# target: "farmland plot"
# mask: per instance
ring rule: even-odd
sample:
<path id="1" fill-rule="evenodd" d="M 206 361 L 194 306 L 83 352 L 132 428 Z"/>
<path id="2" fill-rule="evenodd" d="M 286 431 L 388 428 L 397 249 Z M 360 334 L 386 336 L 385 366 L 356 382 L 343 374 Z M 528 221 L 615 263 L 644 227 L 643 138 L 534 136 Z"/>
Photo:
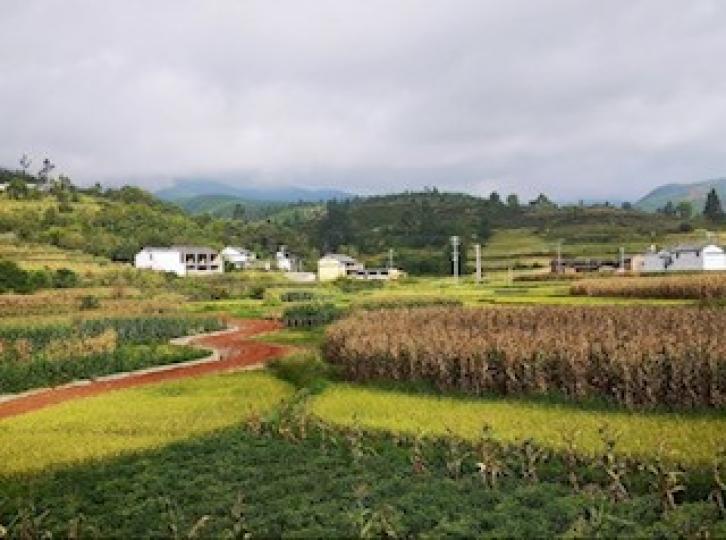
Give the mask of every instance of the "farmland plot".
<path id="1" fill-rule="evenodd" d="M 356 381 L 384 380 L 405 381 L 426 381 L 445 391 L 457 391 L 477 395 L 561 395 L 573 400 L 601 399 L 630 408 L 723 408 L 726 401 L 726 311 L 715 309 L 635 307 L 539 307 L 476 310 L 464 309 L 429 309 L 382 311 L 356 314 L 331 326 L 327 332 L 324 353 L 328 361 L 339 366 L 348 379 Z"/>

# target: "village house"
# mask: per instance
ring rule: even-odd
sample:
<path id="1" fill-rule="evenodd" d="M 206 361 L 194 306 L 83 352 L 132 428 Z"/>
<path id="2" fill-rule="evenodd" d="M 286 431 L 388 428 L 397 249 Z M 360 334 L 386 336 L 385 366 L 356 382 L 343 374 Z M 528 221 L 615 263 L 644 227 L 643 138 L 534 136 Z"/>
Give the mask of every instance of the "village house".
<path id="1" fill-rule="evenodd" d="M 170 247 L 146 247 L 136 254 L 134 264 L 136 268 L 175 273 L 179 276 L 198 275 L 209 275 L 222 273 L 224 269 L 220 255 L 209 247 L 185 246 L 172 246 Z"/>
<path id="2" fill-rule="evenodd" d="M 275 255 L 275 265 L 278 270 L 285 272 L 299 272 L 302 268 L 302 260 L 297 256 L 287 251 L 287 246 L 281 245 Z"/>
<path id="3" fill-rule="evenodd" d="M 600 272 L 604 273 L 621 271 L 621 267 L 626 272 L 630 272 L 639 265 L 641 259 L 639 255 L 623 257 L 622 263 L 619 259 L 597 259 L 593 258 L 583 259 L 552 259 L 550 262 L 550 269 L 551 273 L 560 273 L 569 274 L 595 272 Z"/>
<path id="4" fill-rule="evenodd" d="M 318 277 L 319 281 L 333 281 L 337 279 L 351 275 L 364 270 L 364 266 L 353 258 L 343 254 L 327 254 L 318 260 Z"/>
<path id="5" fill-rule="evenodd" d="M 255 262 L 257 258 L 255 253 L 242 247 L 237 247 L 227 246 L 220 253 L 223 260 L 238 269 L 243 269 L 248 268 Z"/>
<path id="6" fill-rule="evenodd" d="M 318 281 L 332 281 L 341 278 L 346 278 L 364 280 L 386 280 L 397 279 L 403 276 L 403 272 L 396 268 L 382 268 L 368 269 L 361 263 L 349 256 L 342 254 L 327 254 L 318 260 Z"/>
<path id="7" fill-rule="evenodd" d="M 657 250 L 654 245 L 642 258 L 642 263 L 638 271 L 646 273 L 651 272 L 701 271 L 726 271 L 726 253 L 724 249 L 714 244 L 706 244 L 704 245 L 683 245 L 668 249 Z"/>

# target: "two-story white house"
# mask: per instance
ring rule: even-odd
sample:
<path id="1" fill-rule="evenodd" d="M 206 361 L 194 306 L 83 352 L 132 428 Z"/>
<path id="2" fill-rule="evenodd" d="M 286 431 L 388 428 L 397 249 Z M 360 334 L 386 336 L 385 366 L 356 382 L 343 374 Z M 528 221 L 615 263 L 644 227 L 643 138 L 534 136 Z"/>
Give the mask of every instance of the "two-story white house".
<path id="1" fill-rule="evenodd" d="M 145 247 L 135 255 L 134 264 L 136 268 L 175 273 L 179 276 L 198 275 L 209 275 L 222 273 L 224 269 L 223 262 L 219 254 L 211 248 L 195 246 L 172 246 L 170 247 Z"/>
<path id="2" fill-rule="evenodd" d="M 301 270 L 302 264 L 302 260 L 297 256 L 289 252 L 285 245 L 279 247 L 279 248 L 275 255 L 275 267 L 279 270 L 285 272 L 297 272 Z"/>
<path id="3" fill-rule="evenodd" d="M 355 259 L 347 255 L 341 254 L 327 254 L 318 260 L 318 281 L 333 281 L 340 278 L 346 278 L 362 280 L 394 280 L 406 275 L 402 271 L 396 268 L 367 268 L 361 263 Z"/>
<path id="4" fill-rule="evenodd" d="M 228 246 L 223 249 L 220 254 L 224 261 L 232 264 L 235 268 L 240 269 L 248 268 L 255 262 L 257 258 L 255 253 L 242 247 L 236 247 Z"/>
<path id="5" fill-rule="evenodd" d="M 700 271 L 726 271 L 726 252 L 720 247 L 714 244 L 704 245 L 683 245 L 657 251 L 653 246 L 649 252 L 643 255 L 640 269 L 633 269 L 641 272 Z"/>

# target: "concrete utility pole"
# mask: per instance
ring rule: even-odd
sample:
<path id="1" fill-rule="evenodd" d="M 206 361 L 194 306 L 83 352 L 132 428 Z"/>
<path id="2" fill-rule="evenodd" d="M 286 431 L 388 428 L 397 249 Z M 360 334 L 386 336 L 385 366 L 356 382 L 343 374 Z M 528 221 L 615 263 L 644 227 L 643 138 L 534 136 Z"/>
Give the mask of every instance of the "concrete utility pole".
<path id="1" fill-rule="evenodd" d="M 481 247 L 480 243 L 475 245 L 476 265 L 476 282 L 477 284 L 481 283 L 482 277 L 482 268 L 481 251 Z"/>
<path id="2" fill-rule="evenodd" d="M 392 248 L 389 248 L 388 253 L 388 268 L 389 270 L 393 268 L 393 254 L 394 252 Z"/>
<path id="3" fill-rule="evenodd" d="M 625 248 L 621 246 L 620 249 L 620 267 L 621 273 L 625 273 Z"/>
<path id="4" fill-rule="evenodd" d="M 557 271 L 556 273 L 558 274 L 562 273 L 562 240 L 560 239 L 557 244 Z"/>
<path id="5" fill-rule="evenodd" d="M 452 236 L 450 237 L 453 252 L 452 256 L 453 264 L 453 272 L 454 280 L 458 283 L 459 271 L 459 252 L 460 240 L 459 236 Z"/>

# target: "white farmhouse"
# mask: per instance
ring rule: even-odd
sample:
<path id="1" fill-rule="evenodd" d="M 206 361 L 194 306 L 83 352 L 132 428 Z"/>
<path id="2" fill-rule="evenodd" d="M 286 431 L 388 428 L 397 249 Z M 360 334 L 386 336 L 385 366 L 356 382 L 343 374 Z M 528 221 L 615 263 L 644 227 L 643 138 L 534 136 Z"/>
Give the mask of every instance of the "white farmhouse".
<path id="1" fill-rule="evenodd" d="M 331 253 L 323 256 L 318 262 L 318 277 L 319 281 L 333 281 L 339 278 L 355 274 L 360 271 L 364 271 L 364 266 L 353 258 L 343 254 L 337 254 Z"/>
<path id="2" fill-rule="evenodd" d="M 318 260 L 318 277 L 319 281 L 332 281 L 341 278 L 347 278 L 361 280 L 395 280 L 405 275 L 402 271 L 396 268 L 367 268 L 361 263 L 352 257 L 342 254 L 327 254 Z"/>
<path id="3" fill-rule="evenodd" d="M 296 272 L 302 267 L 300 258 L 295 255 L 288 252 L 285 245 L 279 247 L 279 248 L 275 255 L 275 264 L 277 269 L 284 272 Z"/>
<path id="4" fill-rule="evenodd" d="M 256 253 L 241 247 L 235 247 L 227 246 L 220 253 L 224 261 L 228 262 L 238 269 L 249 268 L 256 259 Z"/>
<path id="5" fill-rule="evenodd" d="M 650 251 L 644 255 L 639 271 L 643 272 L 700 271 L 726 271 L 726 254 L 722 248 L 714 244 L 705 245 L 683 245 L 668 249 L 657 251 L 652 247 Z"/>
<path id="6" fill-rule="evenodd" d="M 224 272 L 221 258 L 217 252 L 207 247 L 185 246 L 172 246 L 170 247 L 146 247 L 136 254 L 134 264 L 136 268 L 175 273 L 179 276 L 196 275 L 210 275 Z"/>

